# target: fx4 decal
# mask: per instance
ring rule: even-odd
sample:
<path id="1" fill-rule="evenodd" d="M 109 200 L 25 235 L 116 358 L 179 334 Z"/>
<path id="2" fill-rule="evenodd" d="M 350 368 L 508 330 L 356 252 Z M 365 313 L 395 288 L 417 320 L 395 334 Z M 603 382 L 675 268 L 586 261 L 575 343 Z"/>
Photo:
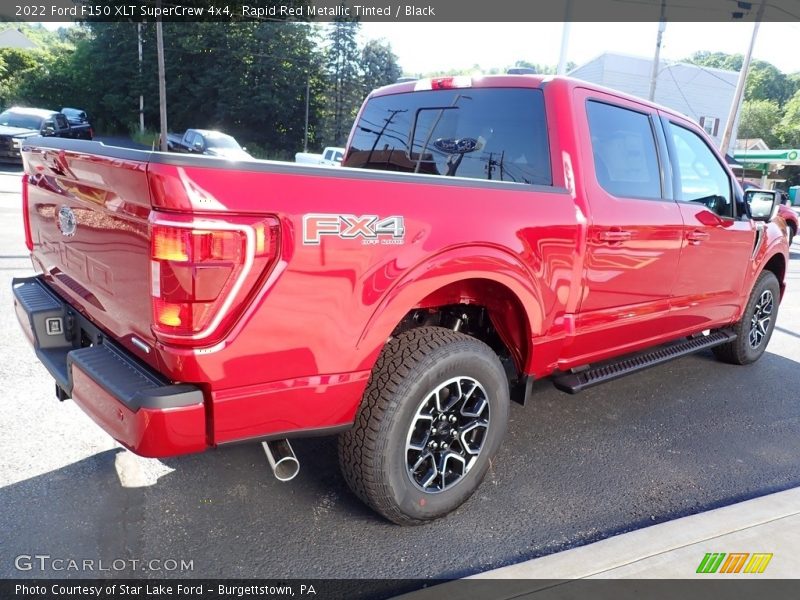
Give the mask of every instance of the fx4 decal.
<path id="1" fill-rule="evenodd" d="M 303 216 L 303 245 L 319 245 L 323 236 L 334 236 L 344 240 L 360 238 L 363 245 L 378 244 L 403 244 L 405 235 L 404 218 L 400 216 L 392 216 L 381 218 L 375 215 L 323 214 L 308 214 Z"/>

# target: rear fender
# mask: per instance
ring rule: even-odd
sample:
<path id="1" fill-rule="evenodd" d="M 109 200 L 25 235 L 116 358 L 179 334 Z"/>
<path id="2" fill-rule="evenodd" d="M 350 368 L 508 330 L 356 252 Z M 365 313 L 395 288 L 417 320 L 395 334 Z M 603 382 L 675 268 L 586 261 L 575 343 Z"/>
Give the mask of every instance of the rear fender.
<path id="1" fill-rule="evenodd" d="M 529 349 L 532 337 L 542 332 L 544 314 L 540 290 L 522 262 L 509 253 L 492 246 L 468 246 L 447 250 L 412 268 L 386 292 L 360 335 L 357 348 L 364 358 L 358 369 L 371 369 L 384 345 L 401 320 L 413 309 L 453 303 L 479 304 L 487 307 L 500 336 L 509 347 L 520 371 L 530 372 L 531 353 Z M 481 285 L 481 281 L 505 287 L 505 291 L 490 285 Z M 514 299 L 523 314 L 515 315 Z"/>

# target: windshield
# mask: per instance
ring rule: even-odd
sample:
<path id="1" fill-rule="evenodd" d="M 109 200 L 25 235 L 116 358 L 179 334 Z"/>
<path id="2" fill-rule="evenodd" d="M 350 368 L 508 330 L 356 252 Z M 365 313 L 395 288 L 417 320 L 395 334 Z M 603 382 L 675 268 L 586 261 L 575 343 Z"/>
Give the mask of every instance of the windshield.
<path id="1" fill-rule="evenodd" d="M 207 146 L 210 148 L 233 149 L 241 149 L 240 145 L 236 141 L 235 139 L 229 136 L 217 134 L 218 135 L 211 136 L 207 135 L 206 138 Z"/>
<path id="2" fill-rule="evenodd" d="M 82 111 L 77 109 L 69 108 L 64 108 L 60 111 L 69 118 L 80 120 L 86 119 L 86 114 Z"/>
<path id="3" fill-rule="evenodd" d="M 0 114 L 0 125 L 5 126 L 27 129 L 38 130 L 41 128 L 42 119 L 40 117 L 18 113 L 11 111 L 6 111 Z"/>

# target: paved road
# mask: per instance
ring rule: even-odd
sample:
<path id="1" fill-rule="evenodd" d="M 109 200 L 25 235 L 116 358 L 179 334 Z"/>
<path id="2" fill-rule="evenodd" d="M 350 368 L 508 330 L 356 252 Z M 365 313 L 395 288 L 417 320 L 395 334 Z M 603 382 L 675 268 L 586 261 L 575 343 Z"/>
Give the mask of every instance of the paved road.
<path id="1" fill-rule="evenodd" d="M 786 298 L 769 351 L 756 366 L 736 367 L 716 363 L 709 354 L 688 357 L 575 396 L 563 395 L 545 382 L 538 383 L 528 407 L 513 406 L 509 436 L 479 492 L 450 518 L 417 528 L 399 528 L 376 517 L 348 492 L 337 469 L 334 439 L 315 439 L 295 443 L 303 469 L 296 480 L 285 485 L 274 480 L 259 446 L 245 445 L 189 457 L 160 461 L 141 459 L 117 447 L 70 402 L 57 403 L 50 379 L 24 342 L 10 309 L 10 278 L 30 273 L 22 242 L 17 195 L 0 193 L 0 376 L 5 387 L 0 452 L 0 577 L 74 575 L 68 572 L 15 571 L 13 560 L 16 555 L 41 553 L 61 558 L 193 560 L 194 576 L 243 577 L 456 577 L 520 561 L 655 523 L 800 484 L 800 244 L 795 244 Z M 138 577 L 158 572 L 125 572 Z M 0 174 L 0 190 L 9 187 Z"/>

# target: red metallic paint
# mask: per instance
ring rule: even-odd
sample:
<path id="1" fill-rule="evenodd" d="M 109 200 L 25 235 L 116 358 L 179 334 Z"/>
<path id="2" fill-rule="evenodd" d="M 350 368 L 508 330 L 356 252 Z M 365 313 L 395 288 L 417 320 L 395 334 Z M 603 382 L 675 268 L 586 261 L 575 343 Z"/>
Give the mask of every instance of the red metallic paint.
<path id="1" fill-rule="evenodd" d="M 208 444 L 205 429 L 206 419 L 204 406 L 200 404 L 189 407 L 162 409 L 153 409 L 141 408 L 134 412 L 111 396 L 99 385 L 80 369 L 72 366 L 73 384 L 72 398 L 93 420 L 116 440 L 137 454 L 148 457 L 158 457 L 200 452 L 206 449 Z"/>
<path id="2" fill-rule="evenodd" d="M 119 440 L 140 454 L 164 456 L 247 438 L 351 423 L 373 365 L 389 335 L 411 309 L 455 302 L 482 304 L 521 370 L 535 376 L 624 353 L 713 326 L 723 326 L 738 318 L 754 280 L 770 259 L 786 261 L 788 247 L 776 225 L 765 226 L 766 239 L 752 258 L 725 246 L 725 234 L 735 228 L 736 248 L 753 241 L 753 223 L 704 224 L 705 215 L 681 211 L 676 202 L 614 198 L 601 190 L 594 174 L 583 99 L 592 94 L 657 115 L 654 105 L 568 79 L 501 76 L 475 80 L 474 86 L 540 87 L 544 90 L 554 184 L 552 189 L 506 184 L 492 185 L 409 174 L 391 174 L 391 181 L 359 170 L 319 168 L 316 174 L 263 162 L 230 165 L 212 158 L 202 167 L 195 158 L 183 165 L 129 161 L 73 152 L 36 149 L 26 153 L 25 164 L 31 179 L 29 216 L 34 233 L 33 256 L 51 286 L 134 355 L 174 381 L 200 384 L 206 392 L 206 411 L 148 411 L 115 420 L 118 408 L 79 372 L 76 399 L 90 415 Z M 280 250 L 271 273 L 239 311 L 229 333 L 213 346 L 179 347 L 155 339 L 151 331 L 148 221 L 152 212 L 229 220 L 274 216 L 280 224 Z M 406 229 L 404 245 L 364 245 L 359 241 L 325 235 L 318 245 L 302 245 L 302 218 L 308 213 L 403 215 Z M 707 257 L 688 258 L 685 217 L 693 226 L 719 228 L 721 251 L 713 266 L 732 275 L 708 288 L 687 286 L 681 268 L 700 269 Z M 63 240 L 55 226 L 55 213 L 65 203 L 78 213 L 78 234 Z M 636 234 L 628 241 L 602 243 L 596 234 L 625 226 Z M 374 95 L 413 90 L 411 83 L 380 89 Z M 130 342 L 133 335 L 152 347 L 148 354 Z"/>

